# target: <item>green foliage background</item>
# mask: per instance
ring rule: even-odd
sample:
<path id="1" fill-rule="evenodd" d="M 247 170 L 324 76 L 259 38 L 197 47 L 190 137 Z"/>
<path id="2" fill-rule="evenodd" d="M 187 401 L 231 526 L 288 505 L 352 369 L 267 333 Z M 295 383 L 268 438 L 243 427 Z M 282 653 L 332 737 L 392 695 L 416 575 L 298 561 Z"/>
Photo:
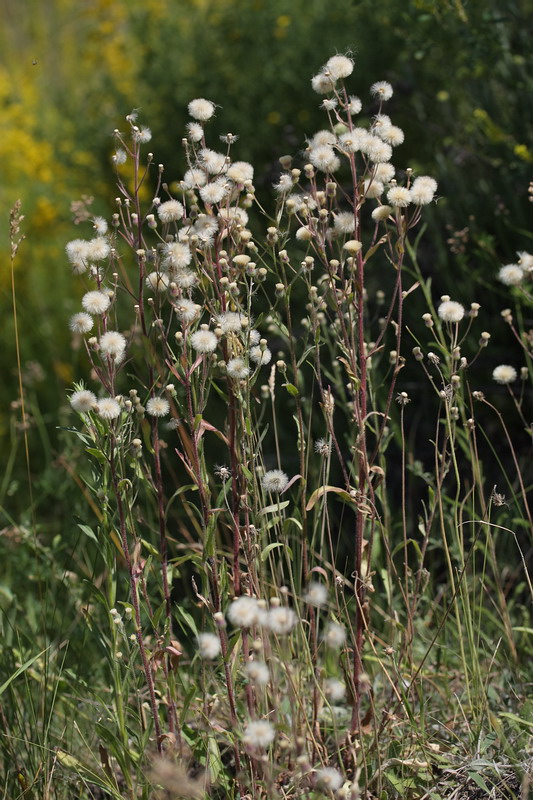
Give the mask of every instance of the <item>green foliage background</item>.
<path id="1" fill-rule="evenodd" d="M 95 196 L 94 211 L 109 214 L 115 194 L 108 160 L 113 146 L 111 134 L 133 107 L 140 107 L 142 120 L 152 128 L 155 159 L 165 164 L 169 182 L 183 173 L 181 144 L 188 100 L 205 95 L 221 106 L 215 125 L 218 133 L 239 133 L 238 155 L 255 163 L 258 189 L 265 195 L 276 174 L 278 156 L 299 151 L 305 138 L 324 124 L 318 97 L 311 91 L 310 77 L 333 52 L 351 50 L 356 56 L 354 91 L 366 92 L 369 83 L 382 78 L 394 83 L 395 95 L 388 112 L 407 134 L 398 156 L 406 165 L 437 176 L 442 197 L 432 216 L 425 257 L 441 291 L 460 281 L 462 299 L 480 301 L 480 289 L 490 289 L 489 305 L 502 307 L 492 284 L 497 263 L 513 259 L 515 248 L 527 249 L 527 186 L 532 170 L 530 103 L 525 102 L 533 87 L 527 61 L 531 4 L 525 0 L 502 3 L 495 0 L 413 0 L 404 4 L 391 0 L 333 0 L 164 0 L 2 0 L 4 21 L 0 34 L 0 140 L 2 232 L 2 319 L 11 318 L 6 231 L 7 210 L 21 196 L 27 237 L 16 267 L 23 361 L 39 360 L 47 377 L 38 388 L 42 411 L 49 420 L 73 376 L 65 322 L 78 303 L 63 253 L 64 243 L 76 233 L 70 221 L 69 203 L 83 194 Z M 0 429 L 3 438 L 9 430 L 9 402 L 16 398 L 13 370 L 13 332 L 8 321 L 4 327 Z M 465 254 L 450 254 L 445 223 L 454 231 L 470 228 Z"/>
<path id="2" fill-rule="evenodd" d="M 64 256 L 64 244 L 78 233 L 71 220 L 70 201 L 92 195 L 94 213 L 111 214 L 115 195 L 110 159 L 114 144 L 112 133 L 132 108 L 141 108 L 141 121 L 152 128 L 155 161 L 164 163 L 168 183 L 180 177 L 184 169 L 181 142 L 190 98 L 205 95 L 220 105 L 212 134 L 239 133 L 236 155 L 255 163 L 258 192 L 267 208 L 280 154 L 299 152 L 306 137 L 325 125 L 319 97 L 311 91 L 310 78 L 333 52 L 351 50 L 357 59 L 352 88 L 363 94 L 374 80 L 388 79 L 396 90 L 387 112 L 406 131 L 406 142 L 398 149 L 397 162 L 437 177 L 441 200 L 425 217 L 430 221 L 421 249 L 422 269 L 433 277 L 435 296 L 447 291 L 463 302 L 479 301 L 493 319 L 493 357 L 505 359 L 512 339 L 498 312 L 509 303 L 509 291 L 494 280 L 498 265 L 514 259 L 515 249 L 529 249 L 531 234 L 527 229 L 527 188 L 532 172 L 530 103 L 533 83 L 527 60 L 531 4 L 525 0 L 502 3 L 495 0 L 413 0 L 405 4 L 390 0 L 333 0 L 164 0 L 3 0 L 4 24 L 0 31 L 0 187 L 2 267 L 0 277 L 3 346 L 0 351 L 0 438 L 13 455 L 6 465 L 0 499 L 15 517 L 26 511 L 21 432 L 16 425 L 20 412 L 9 407 L 18 397 L 7 232 L 8 211 L 18 197 L 22 198 L 26 239 L 17 257 L 15 276 L 25 390 L 32 418 L 29 440 L 36 487 L 44 481 L 42 510 L 56 520 L 62 504 L 49 504 L 50 491 L 59 498 L 65 489 L 62 472 L 47 470 L 60 450 L 56 430 L 67 387 L 84 373 L 70 347 L 67 319 L 78 308 L 82 287 L 72 277 Z"/>
<path id="3" fill-rule="evenodd" d="M 532 113 L 533 80 L 528 62 L 533 7 L 529 0 L 329 0 L 0 0 L 3 22 L 0 30 L 0 297 L 1 328 L 0 445 L 5 456 L 0 482 L 0 554 L 6 566 L 0 587 L 3 638 L 6 653 L 24 649 L 39 632 L 41 602 L 51 635 L 60 617 L 71 626 L 60 634 L 71 642 L 66 664 L 83 652 L 88 632 L 70 600 L 76 575 L 92 576 L 95 554 L 76 544 L 86 541 L 76 524 L 86 516 L 88 497 L 76 475 L 76 465 L 60 459 L 62 445 L 58 425 L 69 423 L 63 412 L 67 388 L 83 375 L 83 359 L 71 351 L 67 320 L 78 309 L 83 285 L 71 275 L 64 253 L 65 243 L 79 235 L 71 220 L 70 203 L 83 195 L 94 196 L 93 211 L 109 217 L 115 195 L 110 158 L 114 148 L 113 131 L 133 108 L 141 108 L 140 120 L 152 128 L 155 161 L 164 163 L 169 184 L 184 170 L 181 143 L 190 99 L 204 95 L 222 107 L 211 127 L 212 137 L 232 131 L 240 136 L 234 155 L 254 163 L 259 197 L 268 208 L 268 189 L 276 178 L 278 156 L 300 151 L 306 136 L 325 126 L 319 98 L 311 89 L 310 78 L 334 52 L 353 51 L 357 67 L 351 81 L 354 93 L 366 93 L 371 82 L 386 78 L 396 90 L 387 112 L 406 132 L 406 141 L 396 152 L 396 162 L 437 178 L 441 200 L 424 214 L 429 223 L 420 251 L 423 273 L 432 276 L 435 299 L 444 291 L 468 305 L 477 300 L 491 321 L 493 366 L 507 360 L 512 338 L 498 311 L 511 304 L 512 293 L 494 280 L 499 264 L 515 260 L 515 250 L 532 250 L 527 187 L 533 176 Z M 21 197 L 26 237 L 14 267 L 25 394 L 32 420 L 29 438 L 34 499 L 29 507 L 19 409 L 9 407 L 18 398 L 7 216 L 16 199 Z M 46 594 L 46 585 L 57 587 L 58 564 L 64 571 L 60 594 Z M 18 642 L 17 620 L 23 615 L 28 642 Z M 39 541 L 29 533 L 34 518 L 39 520 Z"/>

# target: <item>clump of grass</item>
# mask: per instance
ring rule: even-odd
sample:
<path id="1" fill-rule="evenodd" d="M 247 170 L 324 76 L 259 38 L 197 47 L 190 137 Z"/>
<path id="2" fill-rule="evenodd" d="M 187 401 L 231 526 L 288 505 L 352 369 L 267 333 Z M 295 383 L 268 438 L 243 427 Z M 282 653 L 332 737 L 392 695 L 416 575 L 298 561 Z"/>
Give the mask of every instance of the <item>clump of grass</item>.
<path id="1" fill-rule="evenodd" d="M 282 156 L 271 217 L 256 201 L 253 165 L 238 160 L 237 137 L 229 133 L 214 150 L 207 136 L 216 105 L 203 97 L 191 101 L 184 150 L 187 170 L 178 182 L 145 149 L 152 135 L 133 112 L 126 118 L 128 133 L 115 132 L 118 195 L 113 219 L 93 218 L 93 236 L 69 241 L 65 252 L 82 289 L 81 308 L 69 321 L 75 344 L 84 348 L 90 368 L 90 385 L 76 383 L 68 400 L 80 423 L 72 431 L 84 452 L 75 465 L 93 509 L 79 525 L 94 547 L 89 599 L 78 602 L 103 663 L 94 662 L 94 681 L 74 689 L 84 700 L 66 742 L 58 720 L 74 707 L 64 698 L 55 718 L 57 767 L 77 776 L 79 796 L 90 797 L 98 787 L 112 797 L 319 797 L 445 797 L 440 775 L 452 762 L 501 749 L 518 773 L 525 759 L 530 725 L 519 656 L 531 632 L 525 618 L 532 587 L 527 573 L 528 493 L 523 464 L 527 367 L 531 364 L 527 336 L 513 328 L 521 347 L 512 364 L 496 365 L 486 389 L 483 368 L 490 338 L 478 303 L 434 294 L 418 263 L 415 230 L 438 189 L 435 179 L 391 163 L 404 136 L 384 110 L 394 91 L 385 80 L 371 86 L 369 109 L 346 88 L 354 66 L 350 56 L 335 55 L 313 79 L 328 122 L 295 157 Z M 500 407 L 500 386 L 523 427 L 515 443 Z M 493 452 L 509 501 L 486 478 L 483 454 Z M 501 447 L 486 433 L 488 411 L 500 425 Z M 501 549 L 512 553 L 517 570 L 500 570 Z M 521 254 L 521 282 L 527 288 L 531 256 Z M 422 294 L 427 311 L 413 316 L 410 301 Z"/>

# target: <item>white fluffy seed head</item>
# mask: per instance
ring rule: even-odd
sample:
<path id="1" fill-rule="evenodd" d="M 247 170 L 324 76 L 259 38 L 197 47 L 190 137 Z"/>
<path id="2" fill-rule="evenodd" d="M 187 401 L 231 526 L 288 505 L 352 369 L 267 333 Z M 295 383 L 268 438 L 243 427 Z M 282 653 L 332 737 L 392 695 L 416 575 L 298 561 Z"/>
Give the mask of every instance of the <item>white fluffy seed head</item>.
<path id="1" fill-rule="evenodd" d="M 372 163 L 387 163 L 392 158 L 392 149 L 390 145 L 377 136 L 369 136 L 361 148 L 362 152 L 366 154 Z"/>
<path id="2" fill-rule="evenodd" d="M 285 489 L 289 481 L 288 476 L 282 470 L 277 469 L 268 471 L 262 476 L 261 483 L 264 490 L 268 492 L 279 493 Z"/>
<path id="3" fill-rule="evenodd" d="M 184 213 L 184 209 L 182 203 L 176 199 L 171 199 L 160 204 L 157 208 L 157 212 L 159 217 L 163 223 L 170 223 L 182 219 Z"/>
<path id="4" fill-rule="evenodd" d="M 249 628 L 256 624 L 260 621 L 260 609 L 256 599 L 245 595 L 235 599 L 231 604 L 227 612 L 227 616 L 230 622 L 237 627 L 245 628 Z"/>
<path id="5" fill-rule="evenodd" d="M 228 192 L 228 186 L 223 178 L 208 183 L 199 190 L 200 195 L 205 204 L 211 205 L 219 203 L 225 198 Z"/>
<path id="6" fill-rule="evenodd" d="M 517 251 L 518 259 L 518 265 L 526 272 L 533 270 L 533 255 L 525 251 Z"/>
<path id="7" fill-rule="evenodd" d="M 323 637 L 324 641 L 329 647 L 337 649 L 343 646 L 346 639 L 346 632 L 344 626 L 334 622 L 330 622 L 327 626 Z"/>
<path id="8" fill-rule="evenodd" d="M 398 146 L 403 143 L 405 138 L 404 133 L 402 129 L 393 125 L 388 126 L 390 127 L 376 131 L 377 135 L 385 142 L 394 147 Z"/>
<path id="9" fill-rule="evenodd" d="M 243 184 L 247 181 L 253 181 L 254 173 L 254 168 L 250 163 L 243 161 L 237 161 L 230 165 L 226 174 L 228 178 L 238 184 Z"/>
<path id="10" fill-rule="evenodd" d="M 80 313 L 75 314 L 70 318 L 69 325 L 70 329 L 73 333 L 84 334 L 89 332 L 93 327 L 93 319 L 89 313 L 80 312 Z"/>
<path id="11" fill-rule="evenodd" d="M 275 191 L 280 194 L 285 194 L 291 191 L 293 185 L 293 181 L 290 175 L 286 174 L 282 174 L 279 179 L 279 181 L 274 187 Z"/>
<path id="12" fill-rule="evenodd" d="M 394 207 L 401 208 L 407 207 L 411 201 L 411 195 L 410 190 L 405 187 L 397 186 L 392 186 L 387 193 L 387 198 L 390 205 Z"/>
<path id="13" fill-rule="evenodd" d="M 352 74 L 354 67 L 354 63 L 352 59 L 346 56 L 340 55 L 335 55 L 328 60 L 325 66 L 327 71 L 335 81 L 337 80 L 345 78 Z"/>
<path id="14" fill-rule="evenodd" d="M 214 332 L 207 330 L 199 330 L 192 334 L 190 341 L 193 348 L 199 353 L 212 353 L 217 348 L 218 340 Z"/>
<path id="15" fill-rule="evenodd" d="M 145 282 L 147 287 L 152 291 L 161 293 L 165 292 L 168 288 L 169 284 L 169 280 L 167 275 L 154 271 L 147 275 Z"/>
<path id="16" fill-rule="evenodd" d="M 300 241 L 309 241 L 313 238 L 313 234 L 308 226 L 303 226 L 298 228 L 296 232 L 296 238 Z"/>
<path id="17" fill-rule="evenodd" d="M 148 400 L 146 406 L 146 411 L 150 416 L 157 417 L 163 417 L 169 414 L 170 410 L 170 404 L 166 398 L 158 397 L 153 397 Z"/>
<path id="18" fill-rule="evenodd" d="M 498 366 L 493 370 L 492 377 L 497 383 L 502 384 L 508 384 L 514 382 L 517 378 L 517 372 L 515 368 L 509 365 L 503 364 Z"/>
<path id="19" fill-rule="evenodd" d="M 243 208 L 232 206 L 228 208 L 226 207 L 220 208 L 217 215 L 219 219 L 224 221 L 225 226 L 229 228 L 232 225 L 246 226 L 249 219 L 247 212 Z M 212 230 L 215 232 L 216 228 Z"/>
<path id="20" fill-rule="evenodd" d="M 263 661 L 249 661 L 245 668 L 246 674 L 249 680 L 257 685 L 266 685 L 270 679 L 270 674 L 268 666 Z"/>
<path id="21" fill-rule="evenodd" d="M 331 75 L 327 75 L 323 73 L 319 73 L 312 78 L 311 82 L 313 90 L 319 94 L 327 94 L 333 91 L 335 87 L 335 79 Z"/>
<path id="22" fill-rule="evenodd" d="M 203 98 L 198 98 L 191 101 L 188 105 L 188 109 L 190 116 L 197 120 L 206 121 L 210 119 L 215 112 L 215 104 L 212 102 Z"/>
<path id="23" fill-rule="evenodd" d="M 190 270 L 169 268 L 169 277 L 171 277 L 173 282 L 177 284 L 181 288 L 185 290 L 192 288 L 197 283 L 198 279 L 196 274 Z"/>
<path id="24" fill-rule="evenodd" d="M 506 285 L 514 286 L 519 284 L 523 279 L 524 273 L 520 265 L 509 264 L 501 267 L 498 273 L 498 279 Z"/>
<path id="25" fill-rule="evenodd" d="M 391 206 L 387 205 L 379 206 L 372 211 L 372 219 L 376 222 L 381 222 L 387 219 L 391 214 L 393 210 Z"/>
<path id="26" fill-rule="evenodd" d="M 103 260 L 108 257 L 111 251 L 111 248 L 108 241 L 103 237 L 97 237 L 87 242 L 87 260 L 91 262 Z"/>
<path id="27" fill-rule="evenodd" d="M 126 339 L 122 334 L 116 331 L 108 331 L 101 336 L 99 341 L 100 351 L 103 355 L 116 359 L 120 359 L 124 354 L 126 347 Z"/>
<path id="28" fill-rule="evenodd" d="M 296 625 L 297 619 L 295 612 L 291 608 L 279 606 L 271 608 L 268 612 L 267 620 L 267 624 L 271 631 L 278 635 L 285 635 L 291 632 Z"/>
<path id="29" fill-rule="evenodd" d="M 249 352 L 250 360 L 259 366 L 267 365 L 271 361 L 272 355 L 271 351 L 267 348 L 263 349 L 258 345 L 251 348 Z"/>
<path id="30" fill-rule="evenodd" d="M 93 218 L 93 226 L 96 233 L 100 236 L 105 235 L 108 229 L 108 224 L 106 220 L 102 216 L 98 216 Z"/>
<path id="31" fill-rule="evenodd" d="M 103 419 L 112 420 L 120 416 L 121 408 L 116 399 L 110 397 L 106 398 L 103 398 L 97 401 L 97 409 L 98 413 Z"/>
<path id="32" fill-rule="evenodd" d="M 199 142 L 203 140 L 204 134 L 204 130 L 201 124 L 197 122 L 189 122 L 186 126 L 187 131 L 189 139 L 194 142 Z"/>
<path id="33" fill-rule="evenodd" d="M 355 228 L 355 220 L 353 212 L 340 212 L 334 216 L 334 227 L 337 232 L 343 234 L 348 234 L 354 232 Z"/>
<path id="34" fill-rule="evenodd" d="M 370 179 L 365 179 L 364 184 L 364 194 L 367 199 L 375 199 L 379 198 L 383 194 L 384 188 L 383 183 L 375 178 Z"/>
<path id="35" fill-rule="evenodd" d="M 72 407 L 76 412 L 85 414 L 92 410 L 94 410 L 97 404 L 97 399 L 93 392 L 86 390 L 79 390 L 70 395 L 69 400 Z"/>
<path id="36" fill-rule="evenodd" d="M 318 608 L 322 607 L 327 603 L 328 597 L 328 592 L 327 588 L 324 584 L 317 582 L 311 582 L 308 586 L 305 594 L 304 599 L 308 604 Z"/>
<path id="37" fill-rule="evenodd" d="M 275 737 L 275 730 L 272 724 L 266 720 L 256 720 L 249 722 L 244 731 L 243 740 L 246 745 L 252 748 L 259 748 L 263 749 L 269 746 L 273 741 Z"/>
<path id="38" fill-rule="evenodd" d="M 244 380 L 250 375 L 250 369 L 244 360 L 238 356 L 228 361 L 226 367 L 227 374 L 232 378 L 239 380 Z"/>
<path id="39" fill-rule="evenodd" d="M 390 83 L 383 81 L 378 81 L 373 84 L 370 89 L 371 95 L 377 97 L 381 101 L 388 101 L 392 97 L 393 93 L 393 89 Z"/>
<path id="40" fill-rule="evenodd" d="M 326 767 L 317 771 L 316 775 L 316 779 L 319 786 L 324 789 L 331 792 L 336 792 L 342 785 L 344 781 L 342 774 L 337 769 L 330 767 Z"/>
<path id="41" fill-rule="evenodd" d="M 340 162 L 333 149 L 330 145 L 320 145 L 312 148 L 309 154 L 309 160 L 311 164 L 321 171 L 332 173 L 339 169 L 340 166 Z"/>
<path id="42" fill-rule="evenodd" d="M 354 96 L 350 96 L 348 105 L 347 110 L 350 115 L 356 115 L 361 111 L 362 107 L 362 102 L 358 97 Z"/>
<path id="43" fill-rule="evenodd" d="M 338 702 L 344 699 L 346 692 L 346 687 L 344 683 L 334 678 L 332 678 L 325 681 L 325 693 L 329 700 L 333 702 Z"/>
<path id="44" fill-rule="evenodd" d="M 448 300 L 441 303 L 438 308 L 438 316 L 445 322 L 459 323 L 463 319 L 465 312 L 464 308 L 459 302 Z"/>
<path id="45" fill-rule="evenodd" d="M 309 142 L 311 148 L 314 148 L 322 146 L 330 146 L 336 143 L 336 136 L 331 130 L 327 129 L 323 129 L 314 134 L 312 138 Z"/>
<path id="46" fill-rule="evenodd" d="M 94 315 L 100 315 L 106 312 L 110 305 L 110 299 L 108 295 L 98 290 L 94 290 L 86 293 L 82 299 L 82 306 L 87 313 Z"/>
<path id="47" fill-rule="evenodd" d="M 353 130 L 343 134 L 339 138 L 339 144 L 342 150 L 347 153 L 360 152 L 371 135 L 369 133 L 366 129 L 358 127 L 353 129 Z"/>
<path id="48" fill-rule="evenodd" d="M 429 176 L 420 176 L 414 181 L 410 190 L 411 198 L 412 202 L 417 205 L 425 205 L 431 203 L 434 197 L 437 187 L 437 182 Z"/>
<path id="49" fill-rule="evenodd" d="M 395 174 L 395 169 L 393 165 L 389 163 L 382 163 L 376 165 L 373 172 L 374 176 L 374 179 L 380 181 L 384 184 L 388 184 L 393 178 Z"/>
<path id="50" fill-rule="evenodd" d="M 88 242 L 81 239 L 76 239 L 67 243 L 65 248 L 67 256 L 72 265 L 73 270 L 76 274 L 80 274 L 86 270 L 88 266 Z"/>
<path id="51" fill-rule="evenodd" d="M 164 257 L 164 264 L 166 268 L 184 269 L 189 265 L 192 259 L 192 255 L 188 246 L 181 242 L 171 242 L 166 244 L 163 249 Z"/>
<path id="52" fill-rule="evenodd" d="M 176 311 L 180 319 L 185 323 L 189 323 L 195 320 L 198 316 L 201 309 L 194 301 L 187 298 L 182 298 L 176 301 L 175 306 Z"/>
<path id="53" fill-rule="evenodd" d="M 243 325 L 246 319 L 244 315 L 237 312 L 228 311 L 218 315 L 216 318 L 217 324 L 221 329 L 224 334 L 235 332 L 240 332 L 247 324 Z"/>
<path id="54" fill-rule="evenodd" d="M 185 172 L 183 179 L 184 188 L 191 189 L 199 188 L 207 184 L 207 176 L 205 170 L 197 167 L 192 167 Z"/>
<path id="55" fill-rule="evenodd" d="M 198 645 L 201 658 L 206 659 L 214 659 L 221 653 L 221 645 L 219 637 L 217 635 L 210 633 L 200 633 L 198 636 Z"/>
<path id="56" fill-rule="evenodd" d="M 362 248 L 362 244 L 360 241 L 353 239 L 354 240 L 349 240 L 345 242 L 343 246 L 343 250 L 347 251 L 350 255 L 354 255 L 359 252 Z"/>
<path id="57" fill-rule="evenodd" d="M 227 167 L 226 159 L 225 155 L 209 148 L 203 148 L 199 154 L 199 158 L 202 165 L 209 174 L 216 175 L 226 171 Z"/>

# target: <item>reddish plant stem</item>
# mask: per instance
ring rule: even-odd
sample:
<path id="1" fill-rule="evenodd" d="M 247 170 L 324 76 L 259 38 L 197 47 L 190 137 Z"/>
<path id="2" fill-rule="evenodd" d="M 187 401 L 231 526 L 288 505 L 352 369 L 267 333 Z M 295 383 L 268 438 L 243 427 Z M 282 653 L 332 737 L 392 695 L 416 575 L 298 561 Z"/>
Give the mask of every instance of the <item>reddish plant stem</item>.
<path id="1" fill-rule="evenodd" d="M 162 754 L 161 730 L 156 700 L 153 674 L 148 659 L 144 642 L 139 601 L 137 589 L 138 576 L 136 576 L 131 558 L 127 534 L 126 521 L 115 465 L 114 452 L 117 445 L 116 438 L 113 433 L 111 440 L 110 469 L 114 493 L 116 500 L 122 546 L 130 581 L 131 596 L 135 619 L 136 635 L 148 689 L 158 752 Z"/>
<path id="2" fill-rule="evenodd" d="M 241 590 L 240 569 L 239 563 L 240 557 L 241 539 L 239 517 L 240 496 L 239 487 L 240 470 L 239 469 L 239 462 L 236 450 L 237 446 L 237 424 L 235 402 L 235 398 L 231 386 L 229 386 L 229 444 L 231 465 L 232 499 L 233 539 L 233 588 L 236 596 L 240 595 Z"/>

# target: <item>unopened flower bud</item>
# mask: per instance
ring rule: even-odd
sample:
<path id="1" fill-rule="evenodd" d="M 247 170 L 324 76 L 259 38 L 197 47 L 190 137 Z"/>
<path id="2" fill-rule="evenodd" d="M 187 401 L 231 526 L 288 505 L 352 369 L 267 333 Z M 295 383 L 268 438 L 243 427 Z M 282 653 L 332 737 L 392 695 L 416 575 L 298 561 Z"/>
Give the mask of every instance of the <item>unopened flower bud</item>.
<path id="1" fill-rule="evenodd" d="M 512 311 L 508 308 L 501 310 L 501 315 L 505 322 L 509 324 L 512 324 L 513 320 Z"/>
<path id="2" fill-rule="evenodd" d="M 266 237 L 269 244 L 275 244 L 278 240 L 278 236 L 279 236 L 277 228 L 276 228 L 272 226 L 268 228 L 267 229 L 267 237 Z"/>

